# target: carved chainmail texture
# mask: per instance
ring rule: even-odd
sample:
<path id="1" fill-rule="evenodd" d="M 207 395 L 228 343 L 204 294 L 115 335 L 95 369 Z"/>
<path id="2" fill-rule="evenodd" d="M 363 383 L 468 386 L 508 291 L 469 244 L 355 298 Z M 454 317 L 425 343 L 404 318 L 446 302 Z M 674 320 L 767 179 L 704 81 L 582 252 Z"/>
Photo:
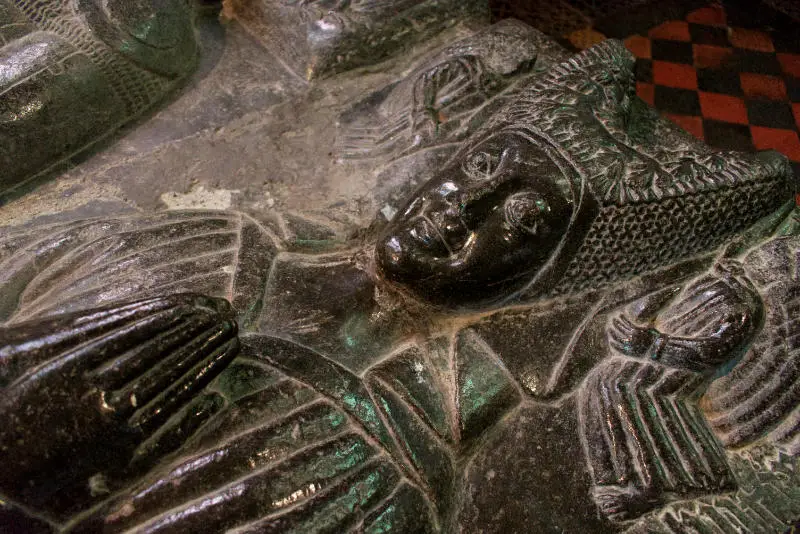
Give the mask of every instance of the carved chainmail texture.
<path id="1" fill-rule="evenodd" d="M 779 156 L 716 151 L 696 141 L 634 100 L 634 59 L 621 42 L 606 41 L 550 69 L 519 94 L 515 102 L 481 128 L 486 133 L 509 127 L 536 129 L 562 149 L 573 167 L 583 172 L 585 184 L 600 209 L 560 282 L 545 294 L 549 296 L 573 294 L 637 276 L 704 252 L 711 252 L 733 236 L 769 214 L 792 196 L 789 162 Z"/>
<path id="2" fill-rule="evenodd" d="M 694 255 L 714 250 L 731 237 L 774 211 L 775 206 L 790 196 L 783 177 L 779 176 L 773 179 L 707 192 L 700 192 L 664 199 L 658 202 L 632 203 L 621 206 L 604 206 L 595 219 L 577 255 L 573 258 L 559 284 L 551 292 L 552 296 L 579 292 L 600 287 L 612 282 L 629 278 Z"/>

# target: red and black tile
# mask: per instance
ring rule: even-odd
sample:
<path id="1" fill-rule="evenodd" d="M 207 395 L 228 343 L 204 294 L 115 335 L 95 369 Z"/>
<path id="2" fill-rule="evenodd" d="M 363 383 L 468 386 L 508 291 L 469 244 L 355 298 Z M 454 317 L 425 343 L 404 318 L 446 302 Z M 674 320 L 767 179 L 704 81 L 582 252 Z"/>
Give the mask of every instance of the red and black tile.
<path id="1" fill-rule="evenodd" d="M 724 149 L 777 149 L 794 161 L 796 172 L 800 174 L 800 31 L 795 30 L 800 22 L 764 3 L 753 0 L 601 0 L 495 0 L 496 4 L 507 4 L 504 16 L 517 16 L 575 48 L 585 48 L 605 37 L 621 38 L 637 58 L 636 73 L 638 95 L 688 131 L 712 145 Z M 539 6 L 529 13 L 543 13 L 542 5 L 547 5 L 548 18 L 527 13 L 524 6 Z"/>
<path id="2" fill-rule="evenodd" d="M 726 149 L 753 150 L 774 149 L 783 152 L 794 162 L 796 171 L 800 174 L 800 99 L 800 39 L 785 36 L 787 29 L 780 30 L 773 25 L 768 26 L 762 13 L 756 21 L 747 18 L 740 7 L 734 6 L 735 17 L 729 19 L 727 5 L 714 3 L 689 12 L 681 20 L 666 20 L 655 26 L 625 39 L 626 45 L 637 57 L 637 91 L 640 97 L 654 106 L 687 130 L 714 146 Z M 759 5 L 755 11 L 770 10 Z"/>

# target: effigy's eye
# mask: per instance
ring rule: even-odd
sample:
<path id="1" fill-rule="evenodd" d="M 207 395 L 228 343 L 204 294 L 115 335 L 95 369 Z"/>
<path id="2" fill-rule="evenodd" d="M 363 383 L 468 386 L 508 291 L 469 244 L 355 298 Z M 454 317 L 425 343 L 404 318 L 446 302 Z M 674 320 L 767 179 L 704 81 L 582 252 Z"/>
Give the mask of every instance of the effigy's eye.
<path id="1" fill-rule="evenodd" d="M 478 151 L 468 156 L 464 164 L 464 172 L 471 177 L 478 179 L 488 179 L 494 174 L 499 164 L 499 158 L 496 156 L 484 151 Z"/>
<path id="2" fill-rule="evenodd" d="M 546 199 L 540 194 L 533 192 L 522 192 L 510 196 L 506 199 L 504 207 L 506 221 L 512 226 L 522 231 L 532 234 L 538 233 L 541 222 L 552 209 Z"/>

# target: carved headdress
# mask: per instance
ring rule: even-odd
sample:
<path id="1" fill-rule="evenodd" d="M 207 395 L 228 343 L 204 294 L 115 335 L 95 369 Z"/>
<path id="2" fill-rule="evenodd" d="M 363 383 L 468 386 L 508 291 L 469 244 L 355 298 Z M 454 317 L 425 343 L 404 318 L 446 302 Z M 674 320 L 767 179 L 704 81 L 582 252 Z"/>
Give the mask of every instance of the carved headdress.
<path id="1" fill-rule="evenodd" d="M 787 159 L 776 152 L 748 153 L 715 150 L 690 136 L 659 115 L 635 96 L 634 58 L 619 41 L 609 40 L 590 48 L 533 79 L 508 107 L 493 116 L 473 137 L 478 142 L 494 132 L 509 130 L 532 139 L 554 160 L 570 183 L 575 208 L 570 226 L 552 259 L 513 300 L 531 300 L 595 289 L 684 261 L 698 255 L 710 253 L 734 236 L 790 201 L 796 188 Z"/>

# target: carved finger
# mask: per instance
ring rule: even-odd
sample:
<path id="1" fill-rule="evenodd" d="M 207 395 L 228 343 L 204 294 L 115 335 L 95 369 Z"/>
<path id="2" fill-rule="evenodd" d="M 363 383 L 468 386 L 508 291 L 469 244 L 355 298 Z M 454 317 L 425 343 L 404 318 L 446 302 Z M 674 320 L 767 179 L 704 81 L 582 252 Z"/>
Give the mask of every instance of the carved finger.
<path id="1" fill-rule="evenodd" d="M 620 324 L 612 324 L 611 328 L 609 329 L 609 333 L 612 338 L 621 341 L 630 343 L 634 335 L 634 331 L 624 325 Z"/>
<path id="2" fill-rule="evenodd" d="M 204 330 L 212 326 L 218 319 L 213 316 L 200 313 L 191 313 L 184 316 L 178 316 L 173 318 L 180 321 L 173 328 L 167 328 L 177 321 L 164 322 L 158 317 L 152 319 L 153 325 L 148 332 L 137 331 L 137 338 L 142 338 L 145 333 L 149 341 L 135 345 L 126 351 L 121 346 L 119 351 L 111 347 L 106 348 L 109 354 L 123 354 L 93 371 L 94 383 L 103 390 L 110 390 L 119 388 L 131 381 L 172 352 L 179 348 L 181 344 L 193 339 Z"/>
<path id="3" fill-rule="evenodd" d="M 629 332 L 634 332 L 640 329 L 633 323 L 624 315 L 620 315 L 615 318 L 615 323 L 623 329 Z"/>
<path id="4" fill-rule="evenodd" d="M 188 439 L 194 436 L 197 431 L 201 427 L 224 407 L 226 400 L 217 392 L 206 392 L 196 396 L 184 405 L 168 424 L 163 425 L 138 447 L 134 453 L 130 463 L 131 472 L 140 473 L 151 467 L 159 461 L 185 444 Z"/>
<path id="5" fill-rule="evenodd" d="M 154 400 L 134 415 L 130 421 L 131 425 L 139 427 L 148 435 L 165 422 L 187 402 L 188 402 L 222 371 L 239 352 L 240 344 L 238 338 L 234 337 L 218 348 L 207 358 L 194 366 L 191 370 Z"/>
<path id="6" fill-rule="evenodd" d="M 217 354 L 217 349 L 236 337 L 236 324 L 232 321 L 224 321 L 201 332 L 201 334 L 189 341 L 185 341 L 181 346 L 145 373 L 109 395 L 106 402 L 109 407 L 121 415 L 128 416 L 143 406 L 149 403 L 172 385 L 179 382 L 187 373 L 191 373 L 196 365 L 202 365 Z"/>
<path id="7" fill-rule="evenodd" d="M 621 353 L 626 354 L 630 353 L 630 346 L 624 341 L 622 341 L 612 338 L 608 341 L 612 349 L 616 350 Z"/>
<path id="8" fill-rule="evenodd" d="M 29 321 L 0 329 L 0 384 L 10 384 L 37 366 L 54 359 L 60 360 L 65 364 L 76 365 L 84 372 L 106 363 L 109 356 L 120 354 L 139 343 L 152 338 L 160 330 L 169 328 L 181 320 L 181 312 L 175 308 L 173 300 L 159 298 L 102 308 L 82 311 L 54 317 Z"/>
<path id="9" fill-rule="evenodd" d="M 630 340 L 622 333 L 615 331 L 610 331 L 609 334 L 609 343 L 613 348 L 617 348 L 619 350 L 623 350 L 625 346 L 630 344 Z"/>
<path id="10" fill-rule="evenodd" d="M 630 332 L 630 328 L 618 317 L 613 317 L 611 324 L 611 331 L 614 332 L 620 333 L 624 335 Z"/>

